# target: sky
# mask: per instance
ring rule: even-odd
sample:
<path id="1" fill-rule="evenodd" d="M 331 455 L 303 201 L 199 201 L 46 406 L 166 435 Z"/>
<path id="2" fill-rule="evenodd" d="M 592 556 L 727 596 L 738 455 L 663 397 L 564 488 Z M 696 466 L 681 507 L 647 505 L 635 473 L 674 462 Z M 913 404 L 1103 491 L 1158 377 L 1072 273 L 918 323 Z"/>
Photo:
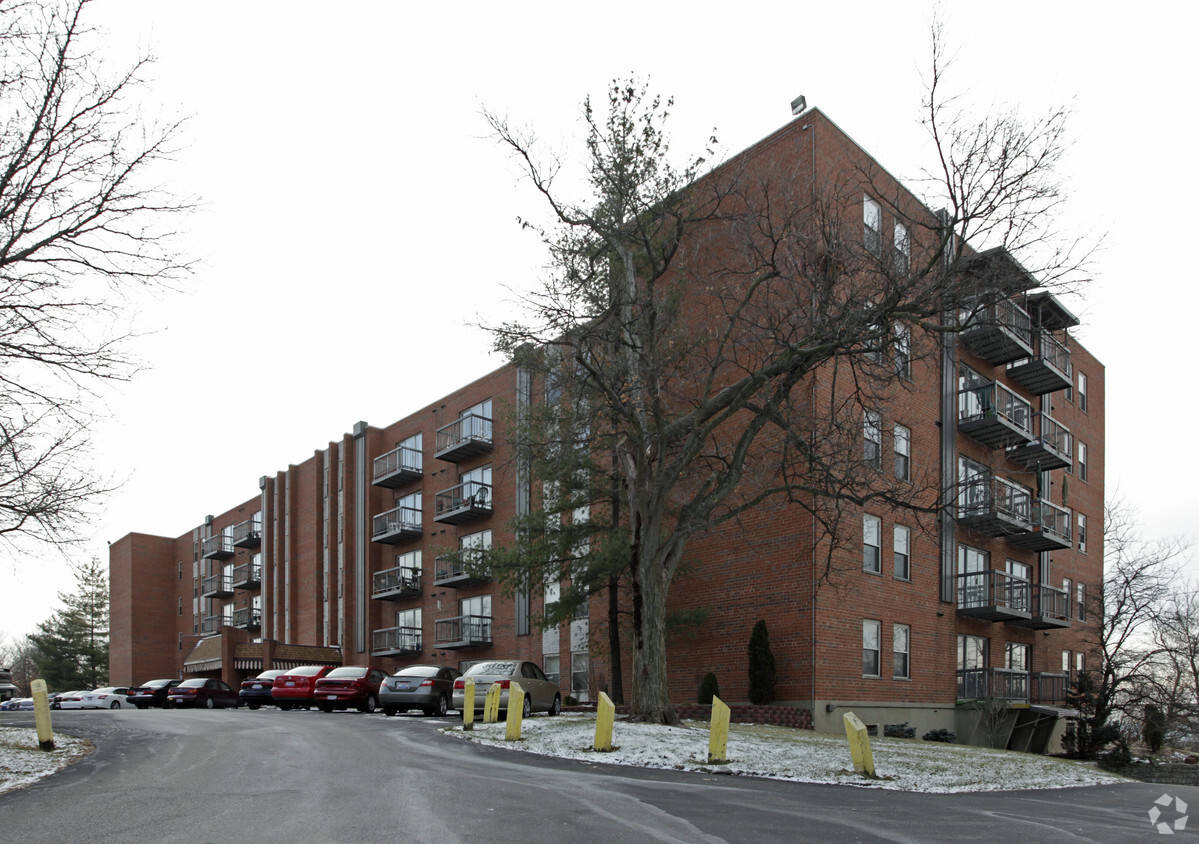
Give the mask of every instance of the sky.
<path id="1" fill-rule="evenodd" d="M 724 154 L 733 155 L 791 120 L 790 102 L 802 93 L 897 176 L 912 183 L 935 162 L 920 119 L 934 5 L 927 2 L 817 4 L 739 2 L 735 16 L 713 14 L 700 4 L 608 2 L 602 9 L 552 3 L 486 4 L 255 2 L 164 3 L 159 0 L 104 0 L 91 7 L 91 22 L 106 31 L 100 52 L 114 68 L 140 49 L 158 58 L 141 106 L 146 120 L 187 116 L 176 159 L 153 174 L 179 196 L 200 200 L 178 244 L 197 266 L 180 288 L 131 300 L 128 319 L 140 336 L 129 348 L 145 366 L 131 382 L 104 393 L 106 420 L 95 431 L 96 469 L 122 484 L 101 506 L 89 540 L 69 558 L 107 557 L 107 545 L 132 531 L 175 537 L 258 494 L 258 478 L 301 462 L 363 421 L 383 427 L 502 364 L 481 325 L 513 313 L 518 294 L 537 285 L 546 256 L 515 220 L 544 210 L 490 133 L 480 111 L 485 108 L 533 128 L 546 149 L 580 161 L 583 97 L 603 98 L 610 80 L 634 74 L 675 99 L 672 132 L 678 151 L 696 151 L 714 128 Z M 1135 15 L 1080 14 L 1079 4 L 1017 1 L 1006 4 L 955 4 L 941 10 L 952 61 L 946 84 L 976 113 L 1014 105 L 1030 117 L 1069 104 L 1071 146 L 1060 170 L 1072 197 L 1057 223 L 1065 233 L 1104 240 L 1091 265 L 1093 281 L 1066 304 L 1084 320 L 1076 335 L 1107 367 L 1106 485 L 1139 510 L 1142 534 L 1149 538 L 1191 534 L 1199 459 L 1180 434 L 1199 402 L 1178 386 L 1178 361 L 1191 359 L 1188 324 L 1199 294 L 1174 245 L 1189 243 L 1197 178 L 1176 147 L 1192 138 L 1189 111 L 1181 103 L 1199 10 L 1184 5 L 1144 2 Z M 56 607 L 56 593 L 72 588 L 66 557 L 53 550 L 0 558 L 0 637 L 27 634 Z"/>

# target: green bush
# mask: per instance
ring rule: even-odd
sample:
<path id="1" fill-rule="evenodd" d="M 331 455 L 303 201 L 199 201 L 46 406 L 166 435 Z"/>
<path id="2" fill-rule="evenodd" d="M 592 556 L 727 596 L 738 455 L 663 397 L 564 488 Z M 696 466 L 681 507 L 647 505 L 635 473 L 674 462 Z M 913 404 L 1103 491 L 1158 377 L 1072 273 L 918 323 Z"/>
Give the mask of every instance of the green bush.
<path id="1" fill-rule="evenodd" d="M 748 646 L 749 696 L 751 703 L 759 705 L 769 704 L 776 699 L 776 663 L 770 645 L 766 622 L 760 619 L 754 626 Z"/>
<path id="2" fill-rule="evenodd" d="M 712 704 L 714 697 L 719 697 L 719 691 L 718 682 L 715 674 L 711 672 L 707 672 L 704 676 L 701 682 L 698 699 L 698 703 L 703 704 Z"/>

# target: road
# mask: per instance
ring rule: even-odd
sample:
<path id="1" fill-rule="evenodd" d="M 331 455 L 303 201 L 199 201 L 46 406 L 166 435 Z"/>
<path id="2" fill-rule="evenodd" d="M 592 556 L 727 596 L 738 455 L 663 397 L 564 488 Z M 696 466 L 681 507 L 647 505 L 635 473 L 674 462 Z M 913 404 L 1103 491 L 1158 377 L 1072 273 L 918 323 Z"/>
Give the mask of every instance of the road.
<path id="1" fill-rule="evenodd" d="M 100 836 L 125 840 L 209 842 L 248 841 L 347 842 L 383 840 L 545 842 L 956 842 L 981 836 L 1000 841 L 1119 842 L 1162 840 L 1147 818 L 1154 801 L 1165 791 L 1199 809 L 1199 788 L 1132 783 L 1109 787 L 979 794 L 933 795 L 585 764 L 468 744 L 435 731 L 457 720 L 338 713 L 266 710 L 55 712 L 55 730 L 92 739 L 98 748 L 89 758 L 32 787 L 0 796 L 0 840 L 76 842 Z M 5 713 L 5 726 L 32 724 L 32 715 Z"/>

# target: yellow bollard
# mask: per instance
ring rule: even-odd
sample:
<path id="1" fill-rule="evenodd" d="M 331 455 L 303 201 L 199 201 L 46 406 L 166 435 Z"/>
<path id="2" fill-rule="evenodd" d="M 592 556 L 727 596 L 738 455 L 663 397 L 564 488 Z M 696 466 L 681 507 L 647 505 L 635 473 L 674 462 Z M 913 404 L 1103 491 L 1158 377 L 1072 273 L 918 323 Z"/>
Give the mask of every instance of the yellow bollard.
<path id="1" fill-rule="evenodd" d="M 717 697 L 713 697 L 711 713 L 708 764 L 727 764 L 727 739 L 729 730 L 730 708 Z"/>
<path id="2" fill-rule="evenodd" d="M 475 680 L 467 677 L 464 681 L 464 700 L 462 712 L 463 722 L 463 730 L 468 731 L 473 730 L 474 722 L 475 698 Z"/>
<path id="3" fill-rule="evenodd" d="M 596 731 L 593 749 L 597 751 L 609 752 L 613 750 L 612 740 L 614 717 L 614 704 L 605 692 L 600 692 L 597 707 Z"/>
<path id="4" fill-rule="evenodd" d="M 483 723 L 496 723 L 498 719 L 499 702 L 501 693 L 498 683 L 493 683 L 488 689 L 485 696 Z"/>
<path id="5" fill-rule="evenodd" d="M 855 715 L 851 711 L 843 716 L 846 732 L 855 771 L 871 778 L 876 778 L 875 768 L 866 725 Z"/>
<path id="6" fill-rule="evenodd" d="M 34 702 L 35 720 L 40 750 L 51 751 L 55 749 L 52 730 L 51 717 L 49 706 L 46 682 L 41 679 L 32 681 L 31 690 Z"/>
<path id="7" fill-rule="evenodd" d="M 509 692 L 506 723 L 506 741 L 521 741 L 521 731 L 525 693 L 519 683 L 511 681 Z"/>

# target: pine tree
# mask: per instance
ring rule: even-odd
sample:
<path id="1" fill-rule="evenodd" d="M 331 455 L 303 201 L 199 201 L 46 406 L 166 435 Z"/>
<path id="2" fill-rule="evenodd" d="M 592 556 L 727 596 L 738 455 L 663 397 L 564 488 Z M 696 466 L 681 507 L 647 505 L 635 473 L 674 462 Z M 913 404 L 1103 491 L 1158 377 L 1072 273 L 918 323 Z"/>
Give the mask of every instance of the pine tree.
<path id="1" fill-rule="evenodd" d="M 749 696 L 751 703 L 759 705 L 769 704 L 774 701 L 776 692 L 776 663 L 770 645 L 766 622 L 760 619 L 754 626 L 748 648 L 749 666 Z"/>
<path id="2" fill-rule="evenodd" d="M 38 650 L 38 672 L 52 690 L 63 690 L 81 688 L 93 689 L 108 682 L 109 631 L 109 595 L 107 569 L 94 557 L 89 563 L 71 565 L 76 583 L 75 592 L 57 595 L 64 606 L 37 627 L 37 632 L 28 637 Z"/>

